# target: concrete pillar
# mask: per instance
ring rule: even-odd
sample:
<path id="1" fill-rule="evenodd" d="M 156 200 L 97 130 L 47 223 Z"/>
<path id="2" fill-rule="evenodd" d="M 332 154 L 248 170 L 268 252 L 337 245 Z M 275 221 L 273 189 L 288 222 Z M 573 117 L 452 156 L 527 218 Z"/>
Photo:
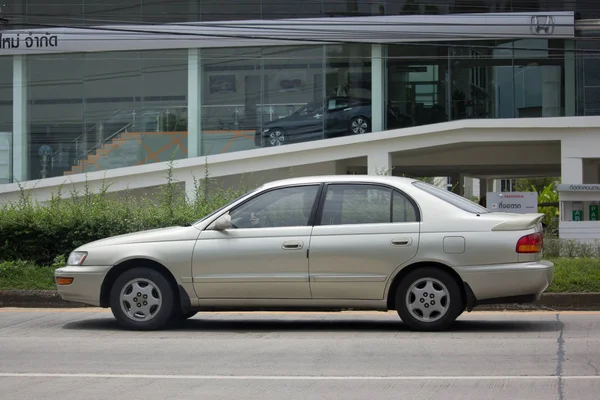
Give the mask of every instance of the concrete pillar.
<path id="1" fill-rule="evenodd" d="M 371 73 L 372 79 L 371 87 L 372 107 L 372 119 L 371 124 L 372 128 L 372 132 L 379 132 L 385 130 L 386 107 L 385 106 L 386 102 L 385 77 L 385 56 L 386 46 L 378 44 L 373 44 L 371 48 L 371 63 L 372 69 Z"/>
<path id="2" fill-rule="evenodd" d="M 450 185 L 451 185 L 449 189 L 453 192 L 462 196 L 464 196 L 464 177 L 462 174 L 456 173 L 450 175 Z"/>
<path id="3" fill-rule="evenodd" d="M 16 55 L 13 59 L 13 141 L 12 139 L 13 182 L 28 180 L 29 176 L 28 159 L 28 118 L 27 61 L 26 56 Z"/>
<path id="4" fill-rule="evenodd" d="M 391 153 L 384 151 L 374 151 L 367 156 L 367 164 L 368 166 L 367 171 L 368 175 L 392 175 L 392 166 Z"/>
<path id="5" fill-rule="evenodd" d="M 562 93 L 561 80 L 561 69 L 557 66 L 542 66 L 542 117 L 554 117 L 561 116 L 561 97 Z"/>
<path id="6" fill-rule="evenodd" d="M 575 48 L 575 42 L 572 40 L 565 40 L 564 47 L 564 69 L 565 111 L 564 116 L 576 116 L 576 71 Z"/>
<path id="7" fill-rule="evenodd" d="M 480 199 L 485 196 L 487 196 L 488 188 L 488 179 L 480 179 L 479 182 L 479 195 Z"/>
<path id="8" fill-rule="evenodd" d="M 566 157 L 562 158 L 561 167 L 561 182 L 567 184 L 583 184 L 583 165 L 582 158 L 574 157 Z"/>
<path id="9" fill-rule="evenodd" d="M 334 174 L 337 175 L 346 175 L 347 173 L 347 161 L 345 160 L 335 160 L 337 161 L 333 161 L 334 165 Z"/>
<path id="10" fill-rule="evenodd" d="M 197 157 L 202 156 L 202 104 L 203 82 L 202 63 L 200 49 L 189 49 L 188 52 L 188 139 L 188 158 Z"/>
<path id="11" fill-rule="evenodd" d="M 474 178 L 473 178 L 467 176 L 463 177 L 463 196 L 471 200 L 474 195 L 474 186 L 475 186 L 474 182 Z"/>

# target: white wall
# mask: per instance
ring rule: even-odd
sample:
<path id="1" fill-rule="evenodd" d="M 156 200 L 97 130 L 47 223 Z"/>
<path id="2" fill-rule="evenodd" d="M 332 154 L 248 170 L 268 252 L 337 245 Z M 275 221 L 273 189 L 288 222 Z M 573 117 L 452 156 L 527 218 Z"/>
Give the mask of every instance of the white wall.
<path id="1" fill-rule="evenodd" d="M 492 141 L 497 142 L 499 138 L 511 142 L 549 141 L 579 139 L 584 153 L 599 156 L 600 146 L 591 146 L 596 140 L 600 117 L 563 117 L 561 118 L 484 120 L 464 120 L 438 124 L 304 143 L 279 147 L 250 150 L 235 153 L 214 155 L 207 157 L 212 177 L 219 177 L 243 174 L 280 168 L 299 167 L 305 165 L 364 157 L 373 154 L 382 154 L 437 146 Z M 110 191 L 153 187 L 163 181 L 168 163 L 157 163 L 90 173 L 86 176 L 78 175 L 25 182 L 23 187 L 32 189 L 32 196 L 40 201 L 48 200 L 60 185 L 64 185 L 64 191 L 77 187 L 81 190 L 86 180 L 93 190 L 99 190 L 104 180 L 111 184 Z M 176 161 L 173 177 L 180 181 L 190 181 L 192 172 L 197 176 L 203 176 L 205 158 L 190 158 Z M 0 185 L 0 202 L 17 200 L 20 190 L 18 184 Z M 532 160 L 539 156 L 540 152 L 531 152 L 529 156 Z M 568 181 L 563 178 L 563 183 L 578 183 Z M 463 160 L 455 160 L 459 166 Z"/>

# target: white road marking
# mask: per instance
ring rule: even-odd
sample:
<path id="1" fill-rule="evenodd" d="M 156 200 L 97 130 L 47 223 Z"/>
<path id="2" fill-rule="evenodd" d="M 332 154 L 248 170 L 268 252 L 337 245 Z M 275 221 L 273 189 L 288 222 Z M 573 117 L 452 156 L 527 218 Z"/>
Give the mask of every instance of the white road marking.
<path id="1" fill-rule="evenodd" d="M 481 381 L 492 380 L 554 380 L 558 379 L 573 380 L 600 380 L 600 376 L 559 376 L 551 375 L 513 376 L 430 376 L 312 376 L 276 375 L 160 375 L 138 374 L 107 374 L 85 373 L 0 373 L 0 377 L 43 378 L 80 378 L 103 379 L 107 378 L 120 379 L 150 379 L 154 380 L 161 379 L 166 380 L 170 379 L 191 380 L 326 380 L 383 380 L 406 381 L 423 381 L 456 380 L 462 381 L 473 380 Z"/>

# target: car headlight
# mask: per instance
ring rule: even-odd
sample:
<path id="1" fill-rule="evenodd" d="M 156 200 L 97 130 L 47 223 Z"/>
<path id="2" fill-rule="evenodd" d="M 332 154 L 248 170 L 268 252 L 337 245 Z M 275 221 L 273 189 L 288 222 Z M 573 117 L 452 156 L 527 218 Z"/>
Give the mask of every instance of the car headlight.
<path id="1" fill-rule="evenodd" d="M 78 266 L 82 265 L 86 258 L 88 254 L 87 252 L 77 251 L 73 251 L 75 252 L 71 252 L 69 256 L 67 261 L 67 265 L 74 266 Z"/>

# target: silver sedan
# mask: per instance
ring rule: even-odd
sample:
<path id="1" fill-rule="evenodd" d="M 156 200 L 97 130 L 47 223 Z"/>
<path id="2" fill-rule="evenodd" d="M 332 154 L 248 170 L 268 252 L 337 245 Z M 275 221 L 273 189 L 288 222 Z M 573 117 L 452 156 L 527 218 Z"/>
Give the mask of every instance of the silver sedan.
<path id="1" fill-rule="evenodd" d="M 417 180 L 387 176 L 342 175 L 295 178 L 266 184 L 192 224 L 117 236 L 89 243 L 72 252 L 65 267 L 57 269 L 55 274 L 58 291 L 63 299 L 111 309 L 117 321 L 125 328 L 141 330 L 159 329 L 202 311 L 242 310 L 287 310 L 291 311 L 356 309 L 377 310 L 396 310 L 404 323 L 414 330 L 446 330 L 460 314 L 482 304 L 536 301 L 550 285 L 554 274 L 553 263 L 542 260 L 543 236 L 541 225 L 542 214 L 510 214 L 490 211 L 458 195 Z"/>

